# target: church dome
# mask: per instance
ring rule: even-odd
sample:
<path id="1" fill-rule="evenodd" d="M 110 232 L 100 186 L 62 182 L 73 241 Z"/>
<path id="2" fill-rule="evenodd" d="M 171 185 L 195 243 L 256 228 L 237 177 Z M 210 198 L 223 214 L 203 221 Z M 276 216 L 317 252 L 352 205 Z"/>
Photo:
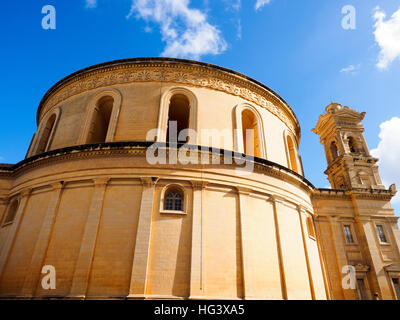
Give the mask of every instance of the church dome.
<path id="1" fill-rule="evenodd" d="M 114 61 L 92 66 L 71 74 L 54 85 L 44 96 L 37 111 L 38 128 L 29 148 L 26 159 L 14 165 L 0 167 L 0 187 L 7 191 L 7 200 L 0 203 L 0 214 L 7 208 L 15 208 L 0 233 L 0 239 L 4 239 L 0 261 L 0 296 L 95 298 L 264 299 L 326 299 L 325 282 L 314 226 L 314 211 L 311 200 L 314 187 L 304 176 L 298 149 L 300 130 L 298 120 L 289 105 L 276 93 L 264 85 L 238 72 L 201 62 L 164 58 L 140 58 Z M 57 277 L 55 289 L 48 290 L 41 285 L 42 266 L 54 267 Z"/>

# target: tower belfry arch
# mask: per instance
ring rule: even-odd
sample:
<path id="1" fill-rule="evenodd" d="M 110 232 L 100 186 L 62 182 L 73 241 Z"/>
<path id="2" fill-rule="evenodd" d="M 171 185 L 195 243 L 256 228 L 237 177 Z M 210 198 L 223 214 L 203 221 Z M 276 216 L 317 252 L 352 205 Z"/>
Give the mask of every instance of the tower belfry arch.
<path id="1" fill-rule="evenodd" d="M 366 113 L 360 113 L 346 106 L 344 107 L 337 103 L 332 103 L 326 107 L 326 113 L 320 116 L 318 123 L 313 132 L 319 135 L 321 139 L 321 143 L 324 147 L 328 166 L 325 172 L 333 189 L 345 189 L 360 188 L 385 189 L 379 175 L 377 163 L 378 160 L 371 155 L 363 134 L 364 130 L 362 123 Z"/>

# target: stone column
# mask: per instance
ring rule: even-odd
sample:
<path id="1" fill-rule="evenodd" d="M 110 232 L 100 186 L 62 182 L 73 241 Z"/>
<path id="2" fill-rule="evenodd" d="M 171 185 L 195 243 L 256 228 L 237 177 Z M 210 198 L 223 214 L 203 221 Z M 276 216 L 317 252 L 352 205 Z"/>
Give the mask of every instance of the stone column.
<path id="1" fill-rule="evenodd" d="M 154 205 L 154 196 L 155 186 L 158 178 L 152 177 L 144 177 L 146 178 L 141 178 L 143 185 L 142 197 L 141 202 L 138 225 L 134 254 L 131 277 L 129 292 L 128 298 L 138 298 L 140 299 L 145 298 L 146 291 L 150 244 L 153 209 Z"/>
<path id="2" fill-rule="evenodd" d="M 51 185 L 53 189 L 52 195 L 49 201 L 47 209 L 34 249 L 26 277 L 25 277 L 23 286 L 20 294 L 25 297 L 31 297 L 34 293 L 36 288 L 36 284 L 40 275 L 50 240 L 51 234 L 56 218 L 63 188 L 63 182 L 58 182 Z"/>
<path id="3" fill-rule="evenodd" d="M 191 258 L 190 290 L 190 299 L 201 299 L 204 295 L 204 251 L 204 245 L 203 238 L 204 240 L 203 227 L 203 203 L 202 199 L 203 195 L 203 189 L 206 185 L 206 183 L 201 181 L 192 181 L 193 191 L 193 199 L 192 222 L 192 235 Z"/>
<path id="4" fill-rule="evenodd" d="M 0 260 L 0 279 L 3 272 L 16 236 L 25 211 L 26 206 L 32 189 L 26 189 L 21 192 L 21 197 L 18 206 L 18 208 L 13 221 L 11 225 L 7 227 L 9 228 L 7 234 L 6 239 L 1 251 Z"/>
<path id="5" fill-rule="evenodd" d="M 89 210 L 78 258 L 76 264 L 69 297 L 74 298 L 83 298 L 86 296 L 90 273 L 94 256 L 96 242 L 102 213 L 104 197 L 109 178 L 99 178 L 94 180 L 94 190 Z"/>

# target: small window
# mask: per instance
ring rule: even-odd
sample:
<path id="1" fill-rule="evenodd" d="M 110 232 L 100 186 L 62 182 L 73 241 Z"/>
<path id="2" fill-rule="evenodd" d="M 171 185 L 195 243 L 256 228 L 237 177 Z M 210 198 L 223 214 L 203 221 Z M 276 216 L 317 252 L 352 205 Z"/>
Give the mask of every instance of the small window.
<path id="1" fill-rule="evenodd" d="M 364 281 L 364 279 L 357 279 L 357 288 L 359 299 L 360 300 L 367 300 L 367 296 Z"/>
<path id="2" fill-rule="evenodd" d="M 15 217 L 18 207 L 18 202 L 17 200 L 13 200 L 11 203 L 7 212 L 7 214 L 4 220 L 3 225 L 6 225 L 12 223 Z"/>
<path id="3" fill-rule="evenodd" d="M 400 289 L 399 280 L 398 278 L 394 278 L 392 279 L 396 295 L 397 300 L 400 300 Z"/>
<path id="4" fill-rule="evenodd" d="M 298 173 L 297 160 L 295 144 L 290 136 L 287 136 L 287 142 L 289 162 L 290 169 Z"/>
<path id="5" fill-rule="evenodd" d="M 183 202 L 184 198 L 183 193 L 182 191 L 176 188 L 172 188 L 172 189 L 167 190 L 165 194 L 164 206 L 164 210 L 169 211 L 183 211 Z"/>
<path id="6" fill-rule="evenodd" d="M 307 217 L 306 221 L 307 225 L 307 228 L 309 236 L 310 237 L 314 239 L 316 238 L 315 230 L 312 218 L 311 217 Z"/>
<path id="7" fill-rule="evenodd" d="M 350 244 L 354 243 L 354 238 L 353 238 L 350 225 L 346 225 L 345 224 L 344 229 L 346 240 L 347 243 Z"/>
<path id="8" fill-rule="evenodd" d="M 385 235 L 384 230 L 382 225 L 376 225 L 378 236 L 381 243 L 387 243 L 387 239 Z"/>

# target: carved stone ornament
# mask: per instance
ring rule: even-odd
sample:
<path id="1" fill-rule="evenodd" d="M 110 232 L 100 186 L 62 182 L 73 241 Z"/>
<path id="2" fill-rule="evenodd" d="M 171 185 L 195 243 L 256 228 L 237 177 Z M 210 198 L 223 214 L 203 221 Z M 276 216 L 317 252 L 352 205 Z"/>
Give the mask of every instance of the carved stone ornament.
<path id="1" fill-rule="evenodd" d="M 55 89 L 50 89 L 48 94 L 43 98 L 37 115 L 40 120 L 50 109 L 71 97 L 87 91 L 118 84 L 122 84 L 138 82 L 166 82 L 184 84 L 201 87 L 205 87 L 235 95 L 252 102 L 266 109 L 283 121 L 290 130 L 298 137 L 300 133 L 300 128 L 297 120 L 293 112 L 288 105 L 277 96 L 253 82 L 238 75 L 193 65 L 177 64 L 158 63 L 120 64 L 96 69 L 92 71 L 79 73 L 73 75 L 70 80 L 62 80 L 63 84 L 56 84 Z"/>
<path id="2" fill-rule="evenodd" d="M 357 273 L 358 272 L 368 272 L 370 270 L 370 266 L 361 264 L 358 264 L 354 266 Z"/>

